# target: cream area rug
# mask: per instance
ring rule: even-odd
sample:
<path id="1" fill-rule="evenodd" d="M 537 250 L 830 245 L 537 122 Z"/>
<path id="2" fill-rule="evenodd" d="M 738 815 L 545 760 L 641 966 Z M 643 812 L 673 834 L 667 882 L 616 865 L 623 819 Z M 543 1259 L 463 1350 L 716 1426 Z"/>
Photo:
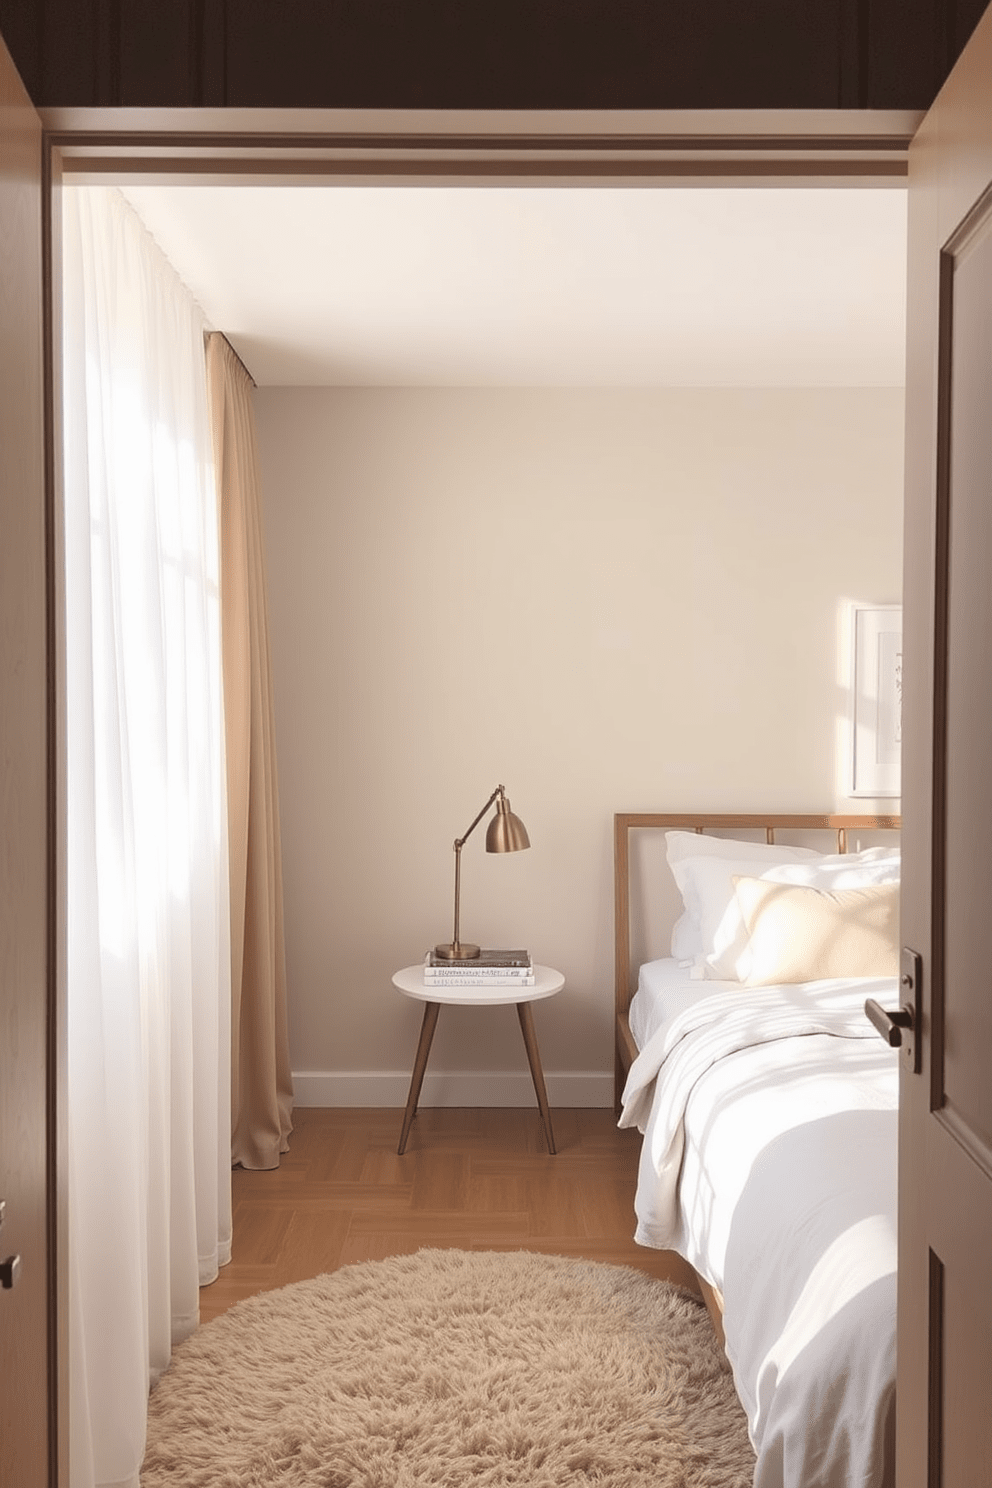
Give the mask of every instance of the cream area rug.
<path id="1" fill-rule="evenodd" d="M 748 1488 L 755 1461 L 729 1369 L 702 1304 L 671 1284 L 655 1281 L 632 1269 L 526 1252 L 472 1252 L 434 1249 L 378 1262 L 361 1263 L 242 1302 L 182 1343 L 152 1394 L 142 1488 L 517 1488 L 587 1485 L 619 1488 Z"/>

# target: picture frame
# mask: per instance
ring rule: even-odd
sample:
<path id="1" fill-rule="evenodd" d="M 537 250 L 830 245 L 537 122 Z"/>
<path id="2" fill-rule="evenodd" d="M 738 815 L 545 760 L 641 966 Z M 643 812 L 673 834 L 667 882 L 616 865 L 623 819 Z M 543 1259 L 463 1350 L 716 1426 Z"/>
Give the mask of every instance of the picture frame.
<path id="1" fill-rule="evenodd" d="M 853 617 L 851 795 L 855 797 L 899 797 L 901 790 L 902 654 L 902 605 L 853 605 Z"/>

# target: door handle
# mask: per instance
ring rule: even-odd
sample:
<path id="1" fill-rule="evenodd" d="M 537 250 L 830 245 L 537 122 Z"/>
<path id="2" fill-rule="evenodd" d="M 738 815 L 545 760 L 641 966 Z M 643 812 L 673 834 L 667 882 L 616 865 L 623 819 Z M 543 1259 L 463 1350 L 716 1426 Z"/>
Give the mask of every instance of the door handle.
<path id="1" fill-rule="evenodd" d="M 19 1255 L 6 1257 L 0 1264 L 0 1289 L 11 1289 L 17 1282 L 21 1267 L 21 1259 Z"/>
<path id="2" fill-rule="evenodd" d="M 14 1286 L 18 1279 L 21 1267 L 21 1261 L 20 1256 L 14 1255 L 6 1258 L 0 1263 L 0 1289 L 10 1289 Z M 2 1227 L 5 1215 L 6 1201 L 0 1201 L 0 1227 Z"/>
<path id="3" fill-rule="evenodd" d="M 865 1011 L 870 1021 L 890 1046 L 898 1048 L 903 1044 L 903 1030 L 912 1030 L 914 1022 L 914 1013 L 912 1008 L 906 1006 L 890 1011 L 884 1008 L 874 999 L 868 999 L 865 1004 Z"/>
<path id="4" fill-rule="evenodd" d="M 899 994 L 908 999 L 897 1009 L 891 1011 L 884 1008 L 874 999 L 867 999 L 864 1010 L 873 1025 L 890 1046 L 900 1049 L 900 1062 L 908 1073 L 917 1074 L 921 1073 L 921 1032 L 924 1027 L 923 984 L 923 959 L 919 952 L 904 946 L 900 954 L 900 977 Z"/>

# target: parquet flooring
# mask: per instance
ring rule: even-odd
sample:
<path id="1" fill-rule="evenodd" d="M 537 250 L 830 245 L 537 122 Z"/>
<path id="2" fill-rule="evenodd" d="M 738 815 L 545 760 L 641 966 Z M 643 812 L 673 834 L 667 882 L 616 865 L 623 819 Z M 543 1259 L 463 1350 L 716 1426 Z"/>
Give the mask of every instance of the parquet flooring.
<path id="1" fill-rule="evenodd" d="M 208 1321 L 243 1298 L 355 1262 L 414 1252 L 422 1247 L 539 1251 L 637 1267 L 650 1275 L 697 1288 L 693 1273 L 677 1255 L 635 1245 L 633 1203 L 640 1138 L 636 1131 L 618 1131 L 610 1109 L 552 1109 L 557 1155 L 548 1155 L 537 1109 L 425 1108 L 417 1114 L 404 1157 L 396 1153 L 403 1113 L 399 1109 L 297 1109 L 290 1149 L 277 1171 L 233 1171 L 233 1257 L 216 1282 L 200 1291 L 201 1320 Z"/>

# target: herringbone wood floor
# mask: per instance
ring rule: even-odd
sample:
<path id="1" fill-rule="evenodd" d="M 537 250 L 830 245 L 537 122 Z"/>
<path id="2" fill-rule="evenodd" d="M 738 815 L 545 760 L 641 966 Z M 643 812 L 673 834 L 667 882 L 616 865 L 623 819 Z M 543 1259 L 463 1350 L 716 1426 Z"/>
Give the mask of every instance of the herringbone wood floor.
<path id="1" fill-rule="evenodd" d="M 234 1218 L 233 1257 L 216 1282 L 200 1291 L 201 1319 L 208 1322 L 237 1300 L 354 1262 L 413 1252 L 423 1247 L 541 1251 L 630 1266 L 696 1289 L 693 1273 L 678 1256 L 635 1246 L 633 1201 L 640 1137 L 635 1131 L 618 1131 L 613 1113 L 604 1109 L 552 1109 L 557 1155 L 547 1154 L 537 1109 L 423 1109 L 417 1114 L 405 1156 L 396 1153 L 403 1112 L 395 1109 L 300 1109 L 295 1112 L 291 1146 L 277 1171 L 233 1173 Z"/>

